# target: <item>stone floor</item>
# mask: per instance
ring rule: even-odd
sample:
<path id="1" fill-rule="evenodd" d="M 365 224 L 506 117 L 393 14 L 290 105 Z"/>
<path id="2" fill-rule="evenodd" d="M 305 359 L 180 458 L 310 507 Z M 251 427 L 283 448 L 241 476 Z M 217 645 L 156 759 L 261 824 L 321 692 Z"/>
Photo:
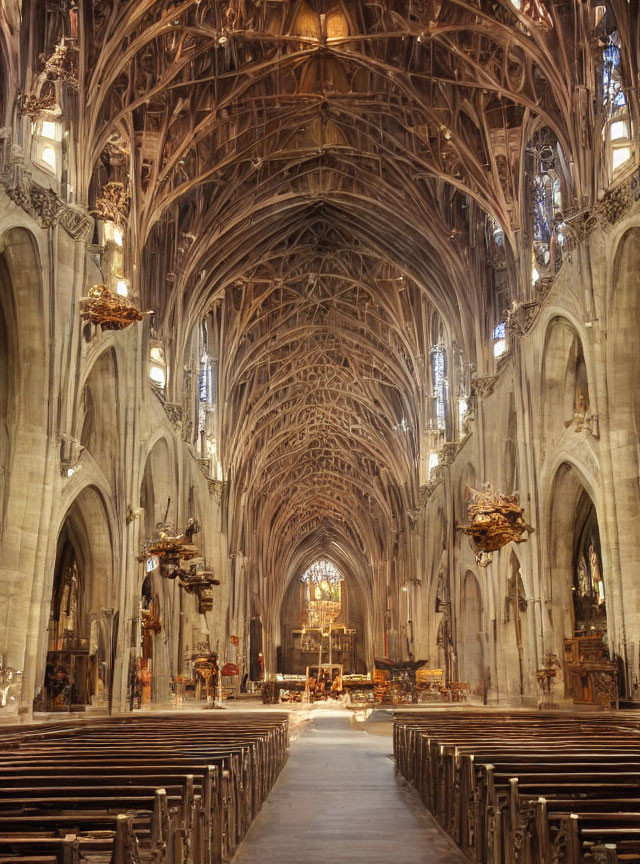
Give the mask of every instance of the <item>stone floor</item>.
<path id="1" fill-rule="evenodd" d="M 412 790 L 395 774 L 388 722 L 376 730 L 384 734 L 367 734 L 363 724 L 353 722 L 351 712 L 321 709 L 313 711 L 300 737 L 293 742 L 285 768 L 233 860 L 233 864 L 364 864 L 461 864 L 467 860 L 439 827 Z"/>

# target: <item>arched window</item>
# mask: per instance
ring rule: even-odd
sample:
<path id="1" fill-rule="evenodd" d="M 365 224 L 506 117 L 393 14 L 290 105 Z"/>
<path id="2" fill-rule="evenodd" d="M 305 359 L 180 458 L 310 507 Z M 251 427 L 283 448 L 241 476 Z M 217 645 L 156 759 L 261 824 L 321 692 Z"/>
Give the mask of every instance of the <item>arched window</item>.
<path id="1" fill-rule="evenodd" d="M 432 395 L 434 400 L 434 414 L 433 418 L 435 429 L 444 431 L 446 427 L 446 415 L 448 390 L 447 367 L 446 349 L 444 344 L 440 343 L 432 346 L 430 350 Z"/>
<path id="2" fill-rule="evenodd" d="M 200 403 L 210 406 L 214 405 L 216 400 L 215 385 L 214 362 L 205 349 L 201 355 L 200 368 Z"/>
<path id="3" fill-rule="evenodd" d="M 429 362 L 427 372 L 430 389 L 430 397 L 428 401 L 427 426 L 428 432 L 428 470 L 429 474 L 436 469 L 439 463 L 438 453 L 443 443 L 448 436 L 450 415 L 449 408 L 449 377 L 447 345 L 445 339 L 445 331 L 442 320 L 437 312 L 433 311 L 429 331 L 430 346 L 429 353 Z"/>
<path id="4" fill-rule="evenodd" d="M 532 283 L 535 284 L 539 278 L 553 275 L 562 264 L 562 247 L 564 242 L 562 212 L 562 187 L 559 169 L 561 158 L 555 138 L 548 128 L 544 128 L 537 131 L 529 148 L 531 159 L 530 199 L 532 216 L 531 232 L 533 257 L 532 270 Z"/>
<path id="5" fill-rule="evenodd" d="M 609 155 L 609 169 L 614 172 L 629 161 L 632 155 L 629 113 L 627 99 L 623 86 L 621 70 L 621 58 L 618 33 L 613 33 L 609 38 L 608 44 L 604 47 L 602 55 L 602 105 L 608 117 L 604 129 L 605 141 Z"/>
<path id="6" fill-rule="evenodd" d="M 216 457 L 216 445 L 214 415 L 217 399 L 217 364 L 215 358 L 211 355 L 209 347 L 209 332 L 207 323 L 205 320 L 201 326 L 201 334 L 202 348 L 200 356 L 199 386 L 198 397 L 198 428 L 201 445 L 201 458 Z"/>
<path id="7" fill-rule="evenodd" d="M 579 504 L 578 521 L 579 529 L 576 536 L 573 572 L 573 587 L 575 626 L 576 632 L 599 630 L 606 630 L 607 624 L 605 597 L 605 587 L 602 569 L 602 562 L 598 524 L 595 509 L 589 497 L 584 493 Z"/>
<path id="8" fill-rule="evenodd" d="M 336 620 L 340 613 L 342 604 L 342 585 L 344 578 L 340 571 L 330 562 L 322 559 L 313 563 L 302 575 L 301 581 L 305 586 L 305 603 L 307 615 L 307 627 L 324 629 L 327 624 Z"/>

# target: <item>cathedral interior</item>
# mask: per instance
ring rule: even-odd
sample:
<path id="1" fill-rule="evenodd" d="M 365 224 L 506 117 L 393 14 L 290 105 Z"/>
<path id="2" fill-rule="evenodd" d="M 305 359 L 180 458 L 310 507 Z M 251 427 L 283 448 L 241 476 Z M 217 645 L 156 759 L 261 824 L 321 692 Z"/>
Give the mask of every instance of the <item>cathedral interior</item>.
<path id="1" fill-rule="evenodd" d="M 154 864 L 393 862 L 398 856 L 386 833 L 367 844 L 356 779 L 381 797 L 362 798 L 407 836 L 404 861 L 562 864 L 640 862 L 640 377 L 640 0 L 0 0 L 0 862 Z"/>

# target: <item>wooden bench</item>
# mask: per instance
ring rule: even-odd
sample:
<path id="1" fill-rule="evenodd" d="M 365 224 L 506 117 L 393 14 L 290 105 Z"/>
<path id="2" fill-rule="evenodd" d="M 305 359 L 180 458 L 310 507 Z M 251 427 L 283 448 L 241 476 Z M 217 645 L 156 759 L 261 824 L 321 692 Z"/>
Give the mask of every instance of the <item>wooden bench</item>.
<path id="1" fill-rule="evenodd" d="M 143 857 L 160 863 L 217 864 L 229 860 L 276 779 L 286 759 L 288 744 L 287 716 L 279 714 L 252 716 L 233 713 L 224 717 L 187 714 L 63 722 L 0 731 L 0 856 L 12 861 L 73 862 L 87 856 L 96 861 L 131 864 Z"/>
<path id="2" fill-rule="evenodd" d="M 638 718 L 630 714 L 613 722 L 610 714 L 567 716 L 560 712 L 463 712 L 397 712 L 394 727 L 394 750 L 398 770 L 418 789 L 429 809 L 473 861 L 491 864 L 574 864 L 640 860 L 640 739 Z"/>

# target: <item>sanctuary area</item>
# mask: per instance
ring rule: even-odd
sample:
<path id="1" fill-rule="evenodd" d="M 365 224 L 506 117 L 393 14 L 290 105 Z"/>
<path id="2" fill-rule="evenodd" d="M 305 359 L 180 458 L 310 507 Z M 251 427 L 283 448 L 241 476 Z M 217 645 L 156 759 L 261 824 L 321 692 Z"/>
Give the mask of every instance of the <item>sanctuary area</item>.
<path id="1" fill-rule="evenodd" d="M 0 864 L 165 864 L 394 862 L 401 829 L 406 863 L 472 861 L 482 864 L 612 864 L 640 858 L 640 0 L 0 0 Z"/>

